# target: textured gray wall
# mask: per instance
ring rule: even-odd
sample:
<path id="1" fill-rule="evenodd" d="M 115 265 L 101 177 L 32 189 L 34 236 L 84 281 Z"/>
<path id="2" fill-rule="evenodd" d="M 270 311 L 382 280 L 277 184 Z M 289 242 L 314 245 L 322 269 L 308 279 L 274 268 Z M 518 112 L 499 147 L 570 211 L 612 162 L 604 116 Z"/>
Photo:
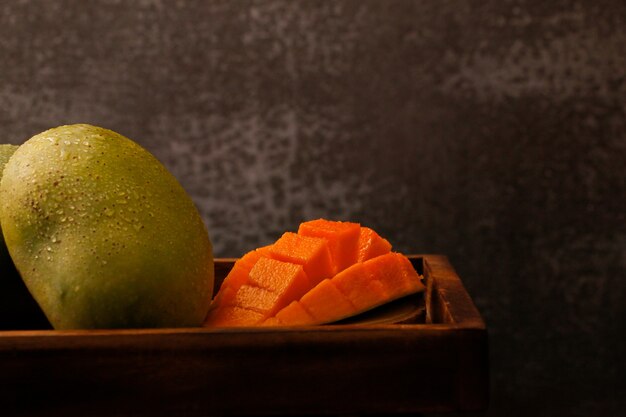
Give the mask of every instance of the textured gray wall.
<path id="1" fill-rule="evenodd" d="M 3 2 L 0 9 L 0 141 L 18 144 L 45 128 L 82 121 L 107 127 L 129 136 L 157 155 L 185 186 L 203 213 L 218 256 L 236 256 L 256 246 L 267 244 L 303 220 L 320 216 L 358 221 L 378 229 L 402 252 L 440 252 L 449 255 L 489 324 L 494 392 L 489 415 L 623 415 L 625 407 L 624 356 L 626 253 L 625 207 L 626 185 L 626 8 L 622 1 L 597 1 L 589 4 L 555 1 L 307 1 L 103 1 Z"/>

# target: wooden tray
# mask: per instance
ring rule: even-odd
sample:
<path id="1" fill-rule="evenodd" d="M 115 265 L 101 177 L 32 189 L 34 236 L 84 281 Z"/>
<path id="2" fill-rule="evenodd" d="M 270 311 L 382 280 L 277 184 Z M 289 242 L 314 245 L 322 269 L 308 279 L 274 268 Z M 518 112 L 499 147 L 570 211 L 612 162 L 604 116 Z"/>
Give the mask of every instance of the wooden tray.
<path id="1" fill-rule="evenodd" d="M 424 322 L 416 324 L 349 324 L 286 328 L 206 329 L 199 328 L 140 330 L 58 331 L 50 330 L 0 331 L 0 416 L 169 416 L 360 414 L 383 414 L 483 409 L 487 407 L 488 384 L 487 333 L 483 320 L 446 257 L 438 255 L 414 255 L 409 258 L 424 277 L 427 288 L 423 300 L 426 310 Z M 216 280 L 218 285 L 233 265 L 233 259 L 216 260 Z"/>

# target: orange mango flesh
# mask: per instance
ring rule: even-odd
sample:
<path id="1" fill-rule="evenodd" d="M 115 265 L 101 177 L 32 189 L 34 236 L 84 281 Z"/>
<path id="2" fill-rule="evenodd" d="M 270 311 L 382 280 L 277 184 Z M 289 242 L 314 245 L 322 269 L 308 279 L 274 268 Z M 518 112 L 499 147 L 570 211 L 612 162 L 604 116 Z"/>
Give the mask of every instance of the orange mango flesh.
<path id="1" fill-rule="evenodd" d="M 299 301 L 293 301 L 292 303 L 277 313 L 275 317 L 270 318 L 263 323 L 265 325 L 280 325 L 283 323 L 289 323 L 292 325 L 306 325 L 316 320 L 303 306 Z"/>
<path id="2" fill-rule="evenodd" d="M 268 257 L 271 248 L 271 244 L 267 246 L 261 247 L 251 251 L 246 254 L 236 262 L 246 269 L 249 272 L 256 263 L 260 257 L 264 256 Z"/>
<path id="3" fill-rule="evenodd" d="M 324 323 L 334 321 L 338 317 L 345 317 L 354 315 L 355 307 L 342 292 L 340 292 L 331 280 L 327 279 L 320 283 L 301 298 L 300 303 L 305 310 L 313 317 L 314 321 L 308 324 Z"/>
<path id="4" fill-rule="evenodd" d="M 271 257 L 278 260 L 302 265 L 305 272 L 312 284 L 314 285 L 321 281 L 334 275 L 334 269 L 327 241 L 321 238 L 303 236 L 290 232 L 286 232 L 271 246 L 270 253 Z"/>
<path id="5" fill-rule="evenodd" d="M 236 292 L 240 287 L 248 282 L 248 276 L 249 272 L 243 267 L 237 263 L 235 264 L 221 286 L 219 291 L 215 298 L 214 303 L 222 303 L 224 296 L 222 293 L 227 290 L 232 292 Z"/>
<path id="6" fill-rule="evenodd" d="M 406 257 L 398 253 L 391 253 L 391 244 L 371 229 L 347 222 L 332 222 L 321 219 L 300 224 L 299 234 L 286 232 L 274 244 L 249 252 L 237 261 L 223 283 L 211 306 L 204 326 L 224 327 L 229 326 L 285 326 L 322 324 L 339 320 L 362 312 L 387 302 L 424 289 L 419 277 Z"/>
<path id="7" fill-rule="evenodd" d="M 285 233 L 275 244 L 249 252 L 237 261 L 223 283 L 210 308 L 205 322 L 215 326 L 227 324 L 226 320 L 214 321 L 213 316 L 221 317 L 220 309 L 236 307 L 253 311 L 262 315 L 262 320 L 272 316 L 292 301 L 300 298 L 322 279 L 332 276 L 333 267 L 327 242 L 323 239 L 296 235 L 295 233 Z M 238 319 L 235 325 L 252 324 Z"/>
<path id="8" fill-rule="evenodd" d="M 225 300 L 230 300 L 242 285 L 248 284 L 248 275 L 253 265 L 261 256 L 254 250 L 244 255 L 243 257 L 236 261 L 233 267 L 223 282 L 218 293 L 212 303 L 210 308 L 214 309 L 219 305 L 223 304 Z"/>
<path id="9" fill-rule="evenodd" d="M 361 227 L 358 242 L 358 251 L 357 262 L 363 262 L 367 260 L 390 252 L 392 246 L 387 240 L 381 237 L 372 229 L 367 227 Z"/>
<path id="10" fill-rule="evenodd" d="M 301 265 L 284 262 L 264 257 L 261 257 L 249 273 L 249 281 L 254 285 L 274 292 L 291 294 L 295 298 L 299 298 L 313 286 L 309 281 Z"/>
<path id="11" fill-rule="evenodd" d="M 382 300 L 390 298 L 383 283 L 375 278 L 375 274 L 371 274 L 369 270 L 361 263 L 357 263 L 336 276 L 332 280 L 334 285 L 350 300 L 357 310 L 363 310 L 377 304 Z"/>
<path id="12" fill-rule="evenodd" d="M 235 289 L 231 287 L 227 286 L 226 287 L 222 286 L 212 302 L 210 306 L 209 315 L 216 309 L 220 306 L 231 306 L 235 304 L 236 294 L 239 289 L 241 285 Z"/>
<path id="13" fill-rule="evenodd" d="M 302 223 L 299 227 L 298 234 L 304 236 L 323 238 L 328 241 L 329 248 L 335 268 L 334 273 L 340 272 L 346 268 L 357 262 L 357 258 L 359 246 L 360 224 L 348 222 L 331 221 L 323 219 L 318 219 Z"/>
<path id="14" fill-rule="evenodd" d="M 415 271 L 407 258 L 399 253 L 390 253 L 372 259 L 362 263 L 370 275 L 373 276 L 383 284 L 389 298 L 394 299 L 413 293 L 424 290 L 424 287 Z"/>
<path id="15" fill-rule="evenodd" d="M 312 286 L 301 265 L 288 263 L 268 258 L 262 257 L 257 262 L 249 274 L 249 280 L 253 285 L 257 285 L 271 294 L 265 296 L 268 307 L 265 313 L 267 317 L 272 316 L 292 301 L 301 297 L 310 290 Z M 252 309 L 252 305 L 241 304 Z"/>
<path id="16" fill-rule="evenodd" d="M 248 274 L 259 259 L 270 251 L 268 247 L 263 247 L 249 252 L 236 261 L 230 272 L 222 284 L 221 288 L 230 287 L 236 291 L 241 286 L 248 282 Z"/>
<path id="17" fill-rule="evenodd" d="M 265 289 L 248 285 L 243 285 L 237 292 L 234 299 L 234 306 L 258 312 L 265 318 L 272 316 L 274 314 L 273 309 L 278 302 L 279 294 L 274 293 Z"/>
<path id="18" fill-rule="evenodd" d="M 284 262 L 262 256 L 260 256 L 246 277 L 246 283 L 235 288 L 231 285 L 221 288 L 208 314 L 207 321 L 217 326 L 214 316 L 222 317 L 223 313 L 218 310 L 224 309 L 229 310 L 235 307 L 239 309 L 251 310 L 261 315 L 261 320 L 271 317 L 295 299 L 298 299 L 313 287 L 301 265 Z M 239 274 L 244 270 L 244 266 L 239 266 L 239 270 L 234 269 L 238 267 L 236 264 L 233 268 L 235 274 Z M 225 322 L 217 320 L 221 324 Z"/>
<path id="19" fill-rule="evenodd" d="M 415 271 L 406 257 L 398 253 L 388 253 L 362 263 L 357 263 L 337 275 L 333 279 L 323 281 L 302 297 L 300 303 L 313 318 L 309 323 L 305 322 L 299 317 L 297 321 L 279 311 L 274 318 L 269 324 L 286 326 L 323 324 L 340 320 L 357 314 L 382 304 L 410 294 L 422 291 L 424 287 Z"/>
<path id="20" fill-rule="evenodd" d="M 213 310 L 212 313 L 207 318 L 204 324 L 205 327 L 220 327 L 243 326 L 254 326 L 259 324 L 263 321 L 264 317 L 263 315 L 252 310 L 236 307 L 238 306 L 226 306 Z"/>

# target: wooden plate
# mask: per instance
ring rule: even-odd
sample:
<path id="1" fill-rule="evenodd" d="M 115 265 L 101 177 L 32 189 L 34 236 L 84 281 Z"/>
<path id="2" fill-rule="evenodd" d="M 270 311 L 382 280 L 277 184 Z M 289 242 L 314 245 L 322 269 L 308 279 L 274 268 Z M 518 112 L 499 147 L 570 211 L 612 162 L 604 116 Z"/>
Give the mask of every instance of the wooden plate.
<path id="1" fill-rule="evenodd" d="M 419 273 L 424 275 L 426 290 L 422 296 L 409 297 L 358 321 L 324 326 L 271 328 L 206 329 L 202 328 L 76 331 L 32 330 L 0 331 L 0 416 L 187 416 L 345 414 L 402 414 L 419 412 L 480 410 L 486 408 L 488 387 L 487 335 L 484 323 L 457 275 L 444 256 L 434 255 L 410 256 Z M 217 286 L 232 266 L 234 260 L 216 260 Z"/>

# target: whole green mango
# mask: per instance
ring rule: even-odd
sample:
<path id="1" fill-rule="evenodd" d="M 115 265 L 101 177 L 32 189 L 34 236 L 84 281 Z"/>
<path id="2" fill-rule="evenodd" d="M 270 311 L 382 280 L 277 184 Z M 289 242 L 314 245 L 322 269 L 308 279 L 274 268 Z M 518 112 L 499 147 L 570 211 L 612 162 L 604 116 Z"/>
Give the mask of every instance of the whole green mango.
<path id="1" fill-rule="evenodd" d="M 200 326 L 206 315 L 213 288 L 213 255 L 208 233 L 195 206 L 180 184 L 153 155 L 132 141 L 113 131 L 89 125 L 80 124 L 54 128 L 32 137 L 21 146 L 7 163 L 0 186 L 0 218 L 9 252 L 22 278 L 55 329 L 171 327 Z"/>

